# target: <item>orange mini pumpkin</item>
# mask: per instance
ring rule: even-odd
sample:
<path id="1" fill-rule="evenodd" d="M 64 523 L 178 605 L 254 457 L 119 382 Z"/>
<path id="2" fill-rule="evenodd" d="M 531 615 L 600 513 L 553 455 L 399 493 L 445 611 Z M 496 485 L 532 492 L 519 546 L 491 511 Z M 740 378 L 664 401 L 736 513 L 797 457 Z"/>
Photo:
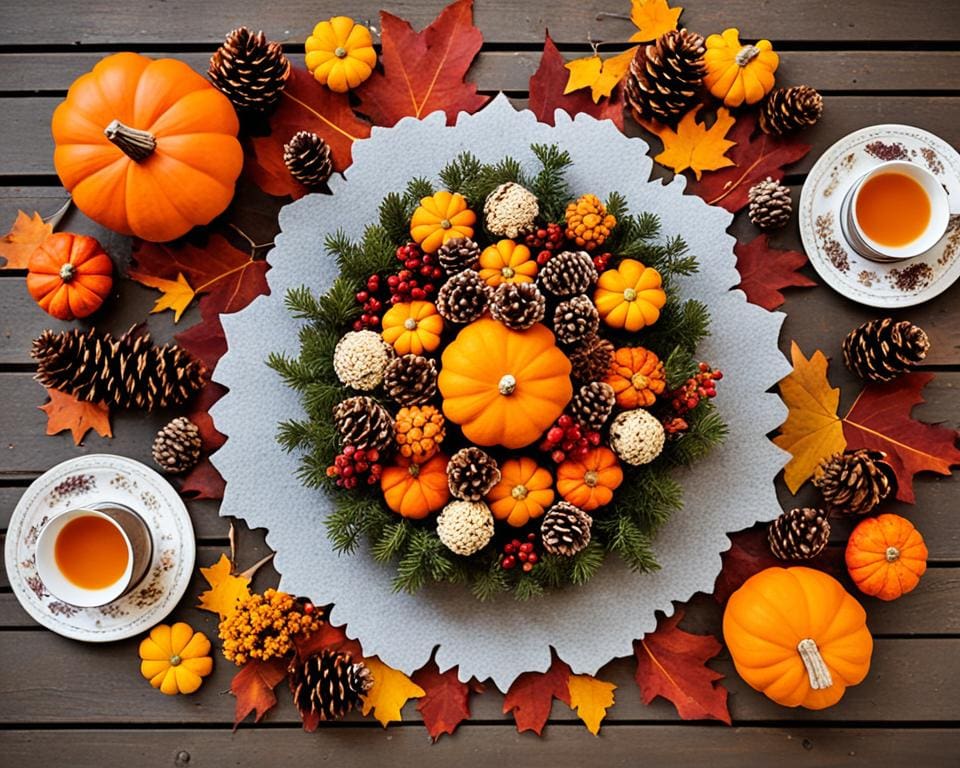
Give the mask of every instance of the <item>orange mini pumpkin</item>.
<path id="1" fill-rule="evenodd" d="M 439 345 L 444 323 L 434 304 L 426 301 L 414 301 L 409 303 L 399 303 L 392 306 L 385 314 L 382 320 L 382 338 L 393 347 L 399 355 L 411 354 L 418 355 L 435 350 Z"/>
<path id="2" fill-rule="evenodd" d="M 579 460 L 569 459 L 561 463 L 557 469 L 557 490 L 565 501 L 588 512 L 607 504 L 612 500 L 614 490 L 620 486 L 625 476 L 614 453 L 606 447 L 598 446 L 589 451 L 585 457 Z"/>
<path id="3" fill-rule="evenodd" d="M 406 518 L 421 519 L 442 508 L 450 498 L 446 468 L 449 459 L 441 453 L 436 453 L 432 458 L 421 464 L 416 463 L 409 459 L 398 457 L 396 463 L 384 468 L 381 477 L 381 489 L 385 501 L 390 509 Z"/>
<path id="4" fill-rule="evenodd" d="M 553 479 L 549 471 L 541 467 L 530 457 L 505 460 L 500 467 L 501 479 L 488 494 L 486 498 L 495 519 L 505 521 L 509 526 L 522 527 L 531 520 L 541 517 L 554 500 Z"/>
<path id="5" fill-rule="evenodd" d="M 89 236 L 70 233 L 56 233 L 47 236 L 36 249 L 28 262 L 27 287 L 32 297 L 43 310 L 54 317 L 66 321 L 87 317 L 97 311 L 111 291 L 113 284 L 113 263 L 97 240 Z"/>
<path id="6" fill-rule="evenodd" d="M 594 302 L 601 317 L 609 326 L 635 332 L 656 322 L 666 301 L 666 295 L 663 289 L 661 275 L 655 270 L 634 259 L 624 259 L 616 268 L 605 271 L 600 275 L 594 297 Z"/>
<path id="7" fill-rule="evenodd" d="M 425 253 L 435 253 L 443 243 L 452 238 L 463 237 L 469 238 L 473 236 L 473 226 L 476 221 L 476 214 L 469 209 L 466 199 L 460 194 L 442 190 L 431 196 L 422 198 L 411 219 L 411 236 Z"/>
<path id="8" fill-rule="evenodd" d="M 859 523 L 851 535 L 846 548 L 845 557 L 848 572 L 860 591 L 886 601 L 893 600 L 913 590 L 926 570 L 928 551 L 922 536 L 909 520 L 896 514 L 883 514 L 873 518 L 868 518 Z"/>
<path id="9" fill-rule="evenodd" d="M 496 287 L 503 283 L 515 283 L 532 282 L 537 272 L 537 263 L 532 258 L 528 247 L 508 239 L 501 239 L 494 245 L 489 246 L 482 251 L 479 261 L 480 268 L 479 273 L 483 280 L 492 287 Z"/>
<path id="10" fill-rule="evenodd" d="M 154 60 L 136 53 L 122 52 L 104 58 L 72 84 L 65 99 L 54 112 L 51 126 L 55 143 L 54 161 L 57 173 L 79 209 L 95 221 L 119 233 L 153 241 L 170 241 L 184 234 L 195 226 L 207 224 L 224 210 L 233 198 L 235 182 L 243 166 L 243 153 L 237 137 L 239 122 L 230 101 L 186 63 L 172 59 Z"/>
<path id="11" fill-rule="evenodd" d="M 614 361 L 604 381 L 612 387 L 616 396 L 616 401 L 619 406 L 626 409 L 632 409 L 651 406 L 667 386 L 663 364 L 655 353 L 642 347 L 618 348 L 614 355 Z"/>

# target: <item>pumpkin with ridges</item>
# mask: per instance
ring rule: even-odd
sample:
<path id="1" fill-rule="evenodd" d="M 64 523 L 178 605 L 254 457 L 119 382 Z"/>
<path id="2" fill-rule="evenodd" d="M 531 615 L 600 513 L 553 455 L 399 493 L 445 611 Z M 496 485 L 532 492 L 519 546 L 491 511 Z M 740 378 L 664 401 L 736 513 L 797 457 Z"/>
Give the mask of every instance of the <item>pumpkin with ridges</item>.
<path id="1" fill-rule="evenodd" d="M 191 626 L 183 622 L 178 622 L 171 626 L 162 624 L 154 627 L 140 643 L 141 673 L 152 685 L 166 695 L 189 694 L 199 689 L 203 678 L 212 672 L 211 643 L 204 633 L 194 631 Z"/>
<path id="2" fill-rule="evenodd" d="M 501 479 L 487 495 L 487 499 L 494 518 L 506 521 L 509 526 L 522 527 L 532 519 L 539 518 L 554 501 L 553 479 L 547 469 L 539 467 L 533 458 L 524 456 L 516 459 L 508 459 L 500 465 Z"/>
<path id="3" fill-rule="evenodd" d="M 849 574 L 860 591 L 886 601 L 895 599 L 913 590 L 926 570 L 928 551 L 922 536 L 909 520 L 894 514 L 883 514 L 873 518 L 866 518 L 855 528 L 848 541 L 845 553 L 845 560 Z"/>
<path id="4" fill-rule="evenodd" d="M 67 321 L 88 316 L 97 311 L 111 291 L 113 284 L 113 263 L 97 240 L 89 236 L 63 232 L 49 235 L 40 244 L 29 260 L 26 282 L 28 290 L 39 306 L 52 316 Z"/>
<path id="5" fill-rule="evenodd" d="M 587 512 L 610 503 L 613 497 L 613 492 L 622 484 L 624 475 L 616 456 L 611 450 L 603 446 L 597 446 L 590 450 L 582 459 L 567 459 L 557 467 L 557 490 L 565 501 Z"/>
<path id="6" fill-rule="evenodd" d="M 395 464 L 384 468 L 381 477 L 381 489 L 385 501 L 390 509 L 406 518 L 421 519 L 440 509 L 447 503 L 450 495 L 446 471 L 448 457 L 437 452 L 431 459 L 419 465 L 410 459 L 398 457 Z"/>

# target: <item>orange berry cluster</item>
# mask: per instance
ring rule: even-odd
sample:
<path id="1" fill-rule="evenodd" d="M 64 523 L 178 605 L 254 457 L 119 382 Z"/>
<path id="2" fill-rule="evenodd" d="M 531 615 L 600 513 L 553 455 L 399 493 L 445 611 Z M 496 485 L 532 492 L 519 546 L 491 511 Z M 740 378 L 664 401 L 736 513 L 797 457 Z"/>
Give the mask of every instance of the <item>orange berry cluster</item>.
<path id="1" fill-rule="evenodd" d="M 252 659 L 267 660 L 277 657 L 284 657 L 293 650 L 295 637 L 309 634 L 319 629 L 323 623 L 322 617 L 315 615 L 311 605 L 302 606 L 289 594 L 268 588 L 263 594 L 253 594 L 239 606 L 234 613 L 222 620 L 219 629 L 224 657 L 241 667 Z"/>
<path id="2" fill-rule="evenodd" d="M 434 455 L 445 437 L 445 421 L 443 416 L 435 406 L 426 405 L 405 407 L 399 411 L 395 423 L 395 440 L 399 447 L 399 453 L 406 458 L 419 462 L 425 461 Z"/>
<path id="3" fill-rule="evenodd" d="M 569 204 L 566 210 L 566 237 L 588 251 L 592 251 L 604 243 L 616 223 L 615 217 L 607 213 L 605 206 L 595 194 L 585 194 Z"/>

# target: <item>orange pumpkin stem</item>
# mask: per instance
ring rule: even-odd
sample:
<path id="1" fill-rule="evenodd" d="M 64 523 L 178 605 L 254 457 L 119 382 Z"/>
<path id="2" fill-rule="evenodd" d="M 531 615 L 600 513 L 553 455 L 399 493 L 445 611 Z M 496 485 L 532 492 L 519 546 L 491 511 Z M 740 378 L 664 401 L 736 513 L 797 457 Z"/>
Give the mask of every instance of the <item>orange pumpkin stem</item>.
<path id="1" fill-rule="evenodd" d="M 741 67 L 745 67 L 753 59 L 760 54 L 759 48 L 753 45 L 744 45 L 736 55 L 735 58 L 736 64 Z"/>
<path id="2" fill-rule="evenodd" d="M 900 556 L 900 551 L 897 547 L 893 546 L 889 546 L 886 550 L 885 555 L 886 561 L 890 563 L 896 562 Z"/>
<path id="3" fill-rule="evenodd" d="M 797 649 L 808 674 L 809 682 L 812 689 L 819 690 L 830 688 L 833 684 L 832 676 L 821 655 L 815 641 L 810 638 L 804 638 L 798 644 Z"/>
<path id="4" fill-rule="evenodd" d="M 156 148 L 157 141 L 154 135 L 148 132 L 130 127 L 114 119 L 104 130 L 105 137 L 118 147 L 131 159 L 136 162 L 140 162 L 150 156 Z"/>

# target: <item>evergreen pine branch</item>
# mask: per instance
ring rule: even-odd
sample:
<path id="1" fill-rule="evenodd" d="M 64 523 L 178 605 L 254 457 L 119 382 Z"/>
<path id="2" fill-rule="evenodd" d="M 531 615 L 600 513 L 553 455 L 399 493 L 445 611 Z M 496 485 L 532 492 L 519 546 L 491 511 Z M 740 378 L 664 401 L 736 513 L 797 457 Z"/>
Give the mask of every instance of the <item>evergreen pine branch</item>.
<path id="1" fill-rule="evenodd" d="M 473 179 L 465 181 L 462 193 L 470 205 L 475 209 L 482 207 L 489 194 L 502 184 L 508 182 L 512 182 L 527 186 L 527 182 L 519 162 L 512 158 L 506 158 L 496 165 L 484 165 Z"/>
<path id="2" fill-rule="evenodd" d="M 384 230 L 392 243 L 397 246 L 404 244 L 409 238 L 409 221 L 412 212 L 403 196 L 395 192 L 389 192 L 381 202 L 379 209 L 379 219 L 380 225 Z"/>
<path id="3" fill-rule="evenodd" d="M 596 573 L 603 563 L 605 556 L 604 548 L 599 542 L 591 540 L 590 544 L 571 558 L 570 581 L 576 585 L 582 585 L 589 581 Z"/>
<path id="4" fill-rule="evenodd" d="M 335 405 L 349 396 L 349 392 L 343 387 L 328 380 L 312 381 L 303 391 L 303 404 L 309 415 L 313 418 L 331 419 L 330 413 Z"/>
<path id="5" fill-rule="evenodd" d="M 674 294 L 668 293 L 667 302 L 657 323 L 649 329 L 644 339 L 645 346 L 656 349 L 679 347 L 692 355 L 705 338 L 709 335 L 710 323 L 709 311 L 704 303 L 694 299 L 681 300 Z"/>
<path id="6" fill-rule="evenodd" d="M 357 302 L 355 297 L 357 285 L 342 273 L 334 282 L 329 291 L 320 298 L 319 303 L 321 315 L 314 322 L 320 323 L 331 329 L 340 329 L 348 324 L 361 313 L 361 307 Z"/>
<path id="7" fill-rule="evenodd" d="M 513 594 L 516 600 L 521 601 L 527 601 L 533 598 L 539 597 L 544 594 L 544 589 L 540 582 L 532 575 L 523 573 L 518 578 L 513 589 Z"/>
<path id="8" fill-rule="evenodd" d="M 487 601 L 509 590 L 510 586 L 507 575 L 498 562 L 494 561 L 487 570 L 479 570 L 475 573 L 471 589 L 472 594 L 480 601 Z"/>
<path id="9" fill-rule="evenodd" d="M 597 527 L 605 536 L 608 549 L 618 554 L 625 562 L 632 571 L 649 572 L 659 568 L 653 550 L 651 538 L 643 531 L 635 519 L 622 515 L 615 517 L 607 517 L 597 522 Z"/>
<path id="10" fill-rule="evenodd" d="M 402 551 L 410 535 L 410 525 L 405 519 L 387 524 L 376 539 L 372 549 L 373 558 L 379 562 L 389 562 Z"/>
<path id="11" fill-rule="evenodd" d="M 679 346 L 675 346 L 664 362 L 664 371 L 668 389 L 676 389 L 682 386 L 691 376 L 695 375 L 697 368 L 694 358 L 686 348 Z"/>
<path id="12" fill-rule="evenodd" d="M 418 177 L 411 180 L 408 184 L 405 193 L 404 199 L 410 213 L 419 205 L 422 198 L 429 197 L 434 194 L 434 188 L 432 183 L 428 180 L 422 177 Z"/>
<path id="13" fill-rule="evenodd" d="M 559 222 L 563 219 L 567 203 L 572 196 L 565 177 L 566 169 L 573 163 L 567 150 L 561 151 L 557 145 L 532 144 L 531 149 L 541 164 L 541 169 L 531 181 L 530 190 L 538 199 L 540 207 L 540 218 L 547 222 Z"/>
<path id="14" fill-rule="evenodd" d="M 359 258 L 361 254 L 359 247 L 350 239 L 342 229 L 338 229 L 337 231 L 326 236 L 324 243 L 324 249 L 334 257 L 339 267 L 342 268 Z"/>
<path id="15" fill-rule="evenodd" d="M 439 177 L 446 190 L 456 193 L 464 194 L 464 190 L 472 184 L 483 169 L 483 164 L 471 152 L 463 152 L 441 170 Z"/>
<path id="16" fill-rule="evenodd" d="M 287 386 L 297 391 L 303 392 L 317 380 L 316 369 L 306 362 L 299 358 L 292 358 L 282 353 L 272 351 L 267 358 L 267 366 L 279 374 Z"/>
<path id="17" fill-rule="evenodd" d="M 728 427 L 710 401 L 703 402 L 686 417 L 690 428 L 668 443 L 667 457 L 672 464 L 689 466 L 703 459 L 711 450 L 724 441 L 728 433 Z"/>
<path id="18" fill-rule="evenodd" d="M 612 191 L 605 202 L 607 213 L 614 216 L 618 223 L 617 228 L 622 227 L 628 216 L 628 204 L 625 197 L 619 191 Z"/>
<path id="19" fill-rule="evenodd" d="M 414 593 L 424 586 L 429 580 L 438 581 L 444 580 L 444 576 L 453 571 L 452 563 L 446 558 L 443 552 L 444 547 L 434 532 L 424 529 L 413 530 L 403 554 L 398 562 L 396 575 L 393 582 L 395 591 Z"/>
<path id="20" fill-rule="evenodd" d="M 285 297 L 285 306 L 292 316 L 297 319 L 305 319 L 312 322 L 320 322 L 323 318 L 323 314 L 319 300 L 307 286 L 303 285 L 295 288 L 289 289 Z"/>
<path id="21" fill-rule="evenodd" d="M 327 469 L 333 462 L 336 450 L 331 448 L 328 452 L 316 447 L 312 452 L 304 453 L 301 457 L 297 472 L 297 476 L 306 487 L 328 490 L 335 488 L 335 481 L 327 473 Z"/>

